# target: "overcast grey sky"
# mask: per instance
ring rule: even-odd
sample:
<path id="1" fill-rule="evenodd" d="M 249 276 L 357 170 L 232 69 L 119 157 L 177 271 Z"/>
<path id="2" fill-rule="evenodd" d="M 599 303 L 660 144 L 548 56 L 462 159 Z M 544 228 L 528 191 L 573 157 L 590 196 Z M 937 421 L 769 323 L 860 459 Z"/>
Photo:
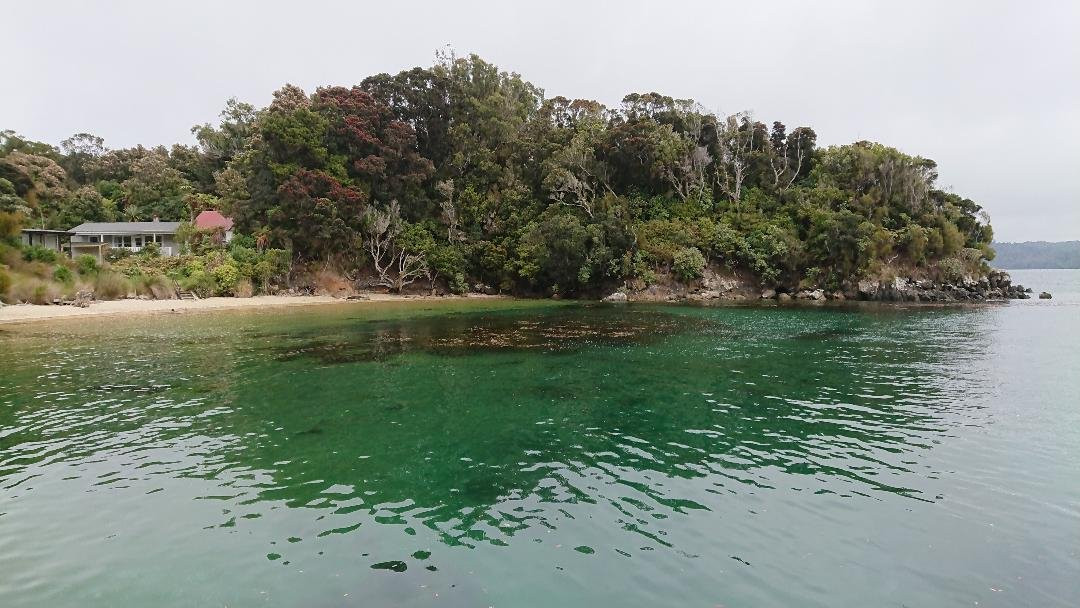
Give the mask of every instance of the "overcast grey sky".
<path id="1" fill-rule="evenodd" d="M 1080 1 L 891 1 L 585 2 L 432 2 L 218 1 L 65 2 L 7 0 L 1 5 L 7 49 L 0 105 L 0 126 L 54 144 L 74 133 L 88 131 L 104 137 L 109 148 L 191 142 L 190 126 L 215 120 L 226 98 L 234 97 L 262 106 L 287 81 L 311 90 L 323 84 L 353 85 L 371 74 L 431 64 L 435 49 L 451 43 L 459 54 L 473 52 L 532 81 L 552 96 L 585 97 L 616 105 L 627 91 L 654 91 L 694 99 L 719 114 L 751 109 L 760 121 L 813 126 L 823 145 L 870 139 L 939 161 L 941 184 L 981 203 L 991 214 L 998 240 L 1080 240 Z"/>

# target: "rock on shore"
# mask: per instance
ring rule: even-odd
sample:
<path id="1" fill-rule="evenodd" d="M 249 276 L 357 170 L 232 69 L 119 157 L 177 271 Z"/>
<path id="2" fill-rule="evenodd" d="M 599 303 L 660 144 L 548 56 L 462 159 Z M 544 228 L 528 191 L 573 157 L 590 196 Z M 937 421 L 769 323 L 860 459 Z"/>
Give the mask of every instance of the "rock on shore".
<path id="1" fill-rule="evenodd" d="M 669 279 L 647 286 L 642 283 L 629 282 L 625 287 L 603 298 L 607 302 L 656 301 L 718 301 L 777 300 L 783 302 L 794 300 L 813 302 L 848 300 L 891 302 L 972 302 L 1030 298 L 1031 290 L 1014 283 L 1005 271 L 995 270 L 980 278 L 965 277 L 955 282 L 939 282 L 927 279 L 896 277 L 890 280 L 863 279 L 843 290 L 828 292 L 822 289 L 789 290 L 768 288 L 763 289 L 749 278 L 735 273 L 714 270 L 707 268 L 701 279 L 691 284 L 683 284 Z"/>
<path id="2" fill-rule="evenodd" d="M 1029 290 L 1018 284 L 1012 284 L 1009 275 L 1003 271 L 993 270 L 985 277 L 977 279 L 968 277 L 954 283 L 947 283 L 898 277 L 890 281 L 863 280 L 858 282 L 853 295 L 860 300 L 891 302 L 968 302 L 1031 298 Z"/>

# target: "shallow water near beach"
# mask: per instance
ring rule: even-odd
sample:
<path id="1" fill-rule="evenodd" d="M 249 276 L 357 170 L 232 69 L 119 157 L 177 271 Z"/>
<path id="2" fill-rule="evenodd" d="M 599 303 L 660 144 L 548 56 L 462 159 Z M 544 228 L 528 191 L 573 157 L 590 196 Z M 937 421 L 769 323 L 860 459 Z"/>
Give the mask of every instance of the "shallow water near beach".
<path id="1" fill-rule="evenodd" d="M 964 309 L 882 306 L 774 307 L 623 306 L 521 301 L 375 303 L 263 311 L 72 320 L 0 327 L 0 606 L 974 606 L 1077 606 L 1080 598 L 1080 271 L 1013 271 L 1014 280 L 1055 297 Z"/>

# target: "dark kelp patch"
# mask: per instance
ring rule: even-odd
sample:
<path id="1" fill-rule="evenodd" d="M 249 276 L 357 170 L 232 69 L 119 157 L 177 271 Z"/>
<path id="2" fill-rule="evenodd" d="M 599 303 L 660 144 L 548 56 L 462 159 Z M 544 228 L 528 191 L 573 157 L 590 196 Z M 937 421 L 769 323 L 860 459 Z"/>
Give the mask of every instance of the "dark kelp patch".
<path id="1" fill-rule="evenodd" d="M 721 334 L 731 329 L 723 324 L 709 319 L 654 310 L 617 310 L 585 307 L 570 311 L 559 310 L 553 313 L 521 315 L 493 314 L 448 315 L 444 317 L 359 323 L 332 337 L 306 337 L 302 341 L 267 347 L 277 361 L 314 360 L 324 364 L 385 362 L 405 352 L 422 352 L 443 356 L 462 356 L 494 352 L 544 351 L 553 353 L 568 352 L 592 346 L 626 346 L 652 343 L 665 337 L 691 332 Z"/>

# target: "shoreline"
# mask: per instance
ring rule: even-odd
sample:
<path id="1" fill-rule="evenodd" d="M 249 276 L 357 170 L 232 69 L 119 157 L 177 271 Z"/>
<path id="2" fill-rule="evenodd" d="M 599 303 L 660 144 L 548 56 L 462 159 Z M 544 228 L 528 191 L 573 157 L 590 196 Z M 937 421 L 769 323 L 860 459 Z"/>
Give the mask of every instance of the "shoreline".
<path id="1" fill-rule="evenodd" d="M 96 301 L 84 308 L 78 306 L 21 304 L 0 306 L 0 326 L 75 319 L 113 317 L 128 315 L 150 316 L 168 314 L 183 314 L 204 312 L 271 309 L 321 305 L 466 300 L 495 300 L 518 299 L 508 295 L 471 294 L 460 296 L 372 293 L 364 293 L 353 299 L 322 295 L 307 296 L 295 295 L 266 295 L 247 298 L 227 297 L 214 297 L 197 300 L 153 300 L 131 299 Z M 978 301 L 924 302 L 855 300 L 839 301 L 792 300 L 782 301 L 745 298 L 706 300 L 684 297 L 675 299 L 634 299 L 614 305 L 638 304 L 685 305 L 708 307 L 817 308 L 871 308 L 894 309 L 929 308 L 967 308 L 1008 304 L 1008 299 L 994 299 Z M 599 304 L 600 300 L 581 300 Z"/>
<path id="2" fill-rule="evenodd" d="M 502 299 L 508 297 L 473 294 L 463 296 L 397 295 L 399 294 L 367 293 L 360 299 L 351 300 L 327 295 L 303 296 L 266 295 L 247 298 L 227 297 L 214 297 L 195 300 L 153 300 L 131 299 L 95 301 L 86 308 L 67 305 L 44 305 L 28 304 L 6 305 L 0 307 L 0 325 L 29 323 L 69 319 L 132 315 L 183 314 L 191 312 L 275 308 L 336 304 L 359 304 L 371 302 L 442 301 L 453 299 Z"/>

